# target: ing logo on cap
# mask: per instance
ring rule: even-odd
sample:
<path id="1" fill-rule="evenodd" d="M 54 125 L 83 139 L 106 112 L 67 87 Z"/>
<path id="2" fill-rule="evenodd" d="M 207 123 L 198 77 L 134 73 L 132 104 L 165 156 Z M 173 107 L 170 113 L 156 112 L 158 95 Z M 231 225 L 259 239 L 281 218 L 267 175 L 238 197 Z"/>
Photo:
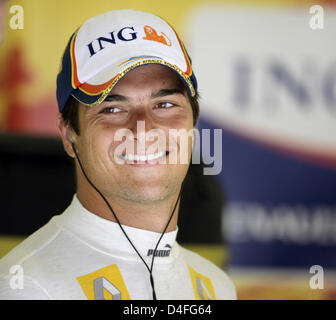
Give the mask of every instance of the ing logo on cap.
<path id="1" fill-rule="evenodd" d="M 160 36 L 153 27 L 145 25 L 144 30 L 146 36 L 142 38 L 145 40 L 149 40 L 159 42 L 170 47 L 172 44 L 170 40 L 166 34 L 162 32 Z"/>

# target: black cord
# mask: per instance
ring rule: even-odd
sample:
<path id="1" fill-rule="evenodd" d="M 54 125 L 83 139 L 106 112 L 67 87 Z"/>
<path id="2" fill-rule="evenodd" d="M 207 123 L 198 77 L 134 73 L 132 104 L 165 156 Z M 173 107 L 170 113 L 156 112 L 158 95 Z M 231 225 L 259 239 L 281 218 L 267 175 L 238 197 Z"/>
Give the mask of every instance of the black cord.
<path id="1" fill-rule="evenodd" d="M 152 273 L 153 271 L 154 263 L 154 259 L 156 255 L 156 251 L 160 242 L 168 227 L 176 209 L 179 200 L 181 196 L 182 188 L 182 186 L 180 191 L 173 210 L 167 223 L 157 243 L 153 253 L 153 257 L 151 263 L 151 267 L 149 267 L 130 239 L 121 224 L 118 218 L 107 199 L 105 197 L 100 191 L 91 181 L 86 174 L 78 155 L 75 149 L 74 144 L 75 143 L 71 142 L 72 148 L 75 154 L 77 160 L 80 166 L 82 172 L 88 182 L 93 188 L 102 198 L 110 210 L 126 238 L 129 242 L 137 254 L 145 265 L 149 273 L 150 277 L 150 281 L 152 289 L 153 300 L 157 300 L 156 295 L 154 281 Z"/>

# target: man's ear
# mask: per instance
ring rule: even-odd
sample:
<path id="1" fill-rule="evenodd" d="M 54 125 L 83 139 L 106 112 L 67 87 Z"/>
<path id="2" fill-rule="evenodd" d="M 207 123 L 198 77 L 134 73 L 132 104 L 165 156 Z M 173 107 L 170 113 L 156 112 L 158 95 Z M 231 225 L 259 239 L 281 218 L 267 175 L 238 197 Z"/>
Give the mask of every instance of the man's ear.
<path id="1" fill-rule="evenodd" d="M 72 144 L 75 144 L 75 139 L 72 128 L 65 122 L 60 112 L 57 117 L 57 125 L 63 144 L 65 150 L 70 157 L 75 158 L 75 154 L 72 147 Z"/>

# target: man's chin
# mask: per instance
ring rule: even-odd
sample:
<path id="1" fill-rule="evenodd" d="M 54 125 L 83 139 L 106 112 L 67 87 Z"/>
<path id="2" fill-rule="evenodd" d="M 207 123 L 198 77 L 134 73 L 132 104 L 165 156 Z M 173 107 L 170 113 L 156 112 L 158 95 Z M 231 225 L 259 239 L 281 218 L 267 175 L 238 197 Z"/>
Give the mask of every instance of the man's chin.
<path id="1" fill-rule="evenodd" d="M 151 183 L 137 184 L 124 189 L 124 200 L 127 200 L 141 204 L 153 204 L 157 202 L 163 201 L 175 196 L 175 195 L 178 190 L 177 186 L 171 184 L 169 185 L 166 184 L 154 185 L 152 181 Z"/>

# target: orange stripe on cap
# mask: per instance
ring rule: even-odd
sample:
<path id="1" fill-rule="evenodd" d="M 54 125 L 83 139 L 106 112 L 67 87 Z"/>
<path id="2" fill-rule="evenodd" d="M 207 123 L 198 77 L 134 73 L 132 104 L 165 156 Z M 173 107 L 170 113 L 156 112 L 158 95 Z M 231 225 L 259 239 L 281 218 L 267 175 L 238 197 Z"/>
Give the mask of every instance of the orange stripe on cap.
<path id="1" fill-rule="evenodd" d="M 75 54 L 74 49 L 75 45 L 75 41 L 78 31 L 78 29 L 71 41 L 70 50 L 70 55 L 72 68 L 71 77 L 72 86 L 74 89 L 78 88 L 81 84 L 79 80 L 78 81 L 77 70 L 77 66 L 75 58 Z"/>
<path id="2" fill-rule="evenodd" d="M 186 52 L 185 48 L 180 39 L 177 33 L 173 27 L 166 21 L 164 20 L 171 28 L 174 32 L 182 50 L 184 57 L 186 61 L 187 67 L 187 69 L 185 73 L 186 74 L 190 77 L 192 73 L 191 63 Z"/>
<path id="3" fill-rule="evenodd" d="M 80 90 L 86 94 L 89 95 L 98 95 L 104 92 L 110 85 L 115 79 L 115 78 L 119 76 L 119 72 L 117 75 L 110 80 L 102 84 L 98 85 L 94 85 L 86 83 L 81 84 L 78 88 Z"/>
<path id="4" fill-rule="evenodd" d="M 178 36 L 177 38 L 178 40 L 183 52 L 185 59 L 187 63 L 187 69 L 185 73 L 190 77 L 192 73 L 191 63 L 189 59 L 184 46 Z M 176 34 L 175 30 L 174 31 Z"/>
<path id="5" fill-rule="evenodd" d="M 71 42 L 70 47 L 70 55 L 71 59 L 72 71 L 71 77 L 72 87 L 75 89 L 79 89 L 86 94 L 91 96 L 100 94 L 109 87 L 109 86 L 114 80 L 118 75 L 117 75 L 112 79 L 102 84 L 96 85 L 94 85 L 86 83 L 81 83 L 78 78 L 77 73 L 77 66 L 75 56 L 75 40 L 77 35 L 78 29 Z"/>

